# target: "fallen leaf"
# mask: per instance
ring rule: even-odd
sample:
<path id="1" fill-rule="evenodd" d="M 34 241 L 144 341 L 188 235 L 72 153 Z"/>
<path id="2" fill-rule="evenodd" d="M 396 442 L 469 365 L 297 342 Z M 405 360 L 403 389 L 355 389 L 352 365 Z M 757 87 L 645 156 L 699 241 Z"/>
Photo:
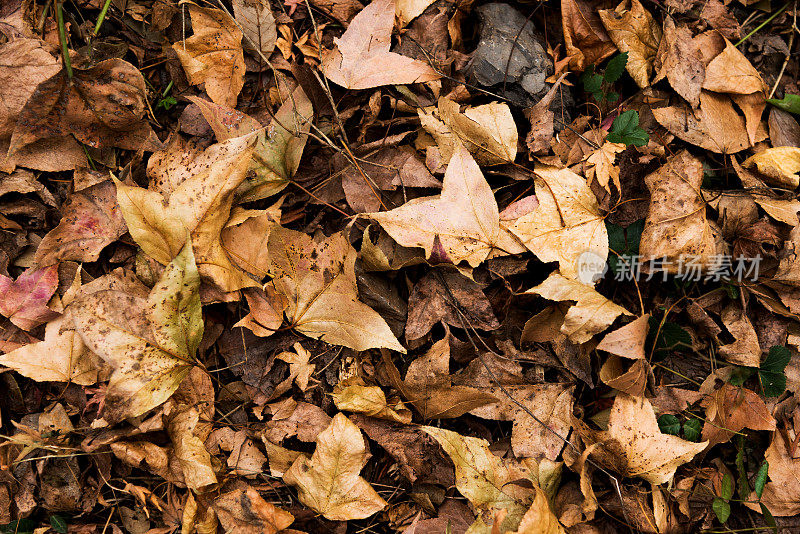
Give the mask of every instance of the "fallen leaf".
<path id="1" fill-rule="evenodd" d="M 645 342 L 649 328 L 649 324 L 650 314 L 645 314 L 624 326 L 611 332 L 605 336 L 597 346 L 595 350 L 602 350 L 621 357 L 632 359 L 645 359 Z"/>
<path id="2" fill-rule="evenodd" d="M 48 266 L 62 261 L 95 262 L 104 248 L 128 231 L 116 198 L 116 190 L 112 181 L 105 181 L 74 193 L 62 209 L 62 218 L 58 225 L 44 236 L 36 250 L 34 261 L 38 266 Z"/>
<path id="3" fill-rule="evenodd" d="M 275 19 L 269 2 L 265 0 L 234 0 L 232 4 L 235 20 L 238 24 L 245 39 L 246 47 L 257 52 L 261 58 L 269 58 L 273 51 L 277 40 L 277 32 Z"/>
<path id="4" fill-rule="evenodd" d="M 598 374 L 601 381 L 610 387 L 627 394 L 638 397 L 644 397 L 647 390 L 648 384 L 652 386 L 654 381 L 652 379 L 653 374 L 650 365 L 646 360 L 638 359 L 631 362 L 615 355 L 610 355 L 603 364 Z"/>
<path id="5" fill-rule="evenodd" d="M 775 431 L 772 435 L 772 440 L 765 453 L 764 459 L 769 465 L 768 475 L 770 480 L 764 487 L 760 500 L 774 516 L 783 517 L 796 516 L 800 511 L 800 459 L 795 457 L 793 442 L 794 438 L 792 434 L 784 431 Z M 760 505 L 756 502 L 744 502 L 747 507 L 761 513 Z M 754 493 L 749 498 L 755 501 L 759 499 Z"/>
<path id="6" fill-rule="evenodd" d="M 708 442 L 709 448 L 717 444 L 727 442 L 736 434 L 745 428 L 758 431 L 775 430 L 776 422 L 769 409 L 759 395 L 747 389 L 729 384 L 725 384 L 704 399 L 701 404 L 706 408 L 706 418 L 702 432 L 702 439 Z"/>
<path id="7" fill-rule="evenodd" d="M 623 0 L 614 10 L 606 9 L 597 12 L 611 39 L 620 51 L 629 53 L 626 69 L 640 88 L 648 87 L 653 70 L 653 61 L 657 53 L 662 35 L 661 29 L 652 16 L 642 5 L 638 0 Z"/>
<path id="8" fill-rule="evenodd" d="M 766 85 L 757 71 L 741 51 L 725 38 L 725 49 L 706 66 L 704 79 L 702 87 L 706 90 L 721 93 L 751 94 L 757 92 L 765 93 Z"/>
<path id="9" fill-rule="evenodd" d="M 360 477 L 359 474 L 366 460 L 366 448 L 360 431 L 343 413 L 338 413 L 331 422 L 330 426 L 318 435 L 316 448 L 310 459 L 304 456 L 298 457 L 283 477 L 284 482 L 297 488 L 300 501 L 333 522 L 366 518 L 384 509 L 388 505 L 364 478 Z"/>
<path id="10" fill-rule="evenodd" d="M 535 171 L 535 184 L 538 207 L 509 226 L 509 230 L 521 240 L 529 250 L 544 262 L 558 261 L 561 273 L 568 278 L 577 278 L 579 269 L 578 260 L 582 254 L 589 253 L 599 261 L 605 262 L 608 256 L 608 235 L 604 219 L 595 196 L 584 179 L 570 170 L 544 166 Z"/>
<path id="11" fill-rule="evenodd" d="M 462 144 L 481 165 L 497 165 L 514 161 L 517 153 L 518 132 L 510 109 L 506 103 L 492 103 L 468 108 L 461 114 L 459 104 L 444 97 L 439 99 L 437 108 L 421 108 L 418 112 L 423 128 L 434 137 L 444 160 L 449 161 Z"/>
<path id="12" fill-rule="evenodd" d="M 274 534 L 287 528 L 294 522 L 294 515 L 264 500 L 255 489 L 249 486 L 242 488 L 228 492 L 222 494 L 213 501 L 212 506 L 222 527 L 226 534 Z"/>
<path id="13" fill-rule="evenodd" d="M 186 243 L 187 231 L 190 232 L 201 275 L 210 278 L 226 292 L 257 285 L 226 254 L 220 241 L 221 232 L 228 220 L 235 191 L 245 179 L 256 138 L 252 136 L 239 137 L 213 145 L 204 150 L 190 148 L 176 135 L 165 150 L 152 156 L 148 164 L 148 173 L 151 178 L 150 188 L 145 189 L 115 180 L 117 191 L 117 199 L 131 236 L 147 255 L 166 266 Z"/>
<path id="14" fill-rule="evenodd" d="M 30 330 L 36 326 L 45 323 L 58 316 L 56 312 L 48 308 L 47 304 L 55 292 L 58 286 L 58 269 L 56 264 L 42 269 L 31 268 L 22 273 L 15 281 L 8 277 L 0 275 L 0 315 L 9 318 L 12 323 L 23 330 Z"/>
<path id="15" fill-rule="evenodd" d="M 269 244 L 272 265 L 270 271 L 274 288 L 288 299 L 289 303 L 285 313 L 291 327 L 299 332 L 332 344 L 343 345 L 359 351 L 382 347 L 402 352 L 406 351 L 392 333 L 385 321 L 378 313 L 359 301 L 354 269 L 356 252 L 342 233 L 338 233 L 318 243 L 304 233 L 277 227 L 270 233 Z"/>
<path id="16" fill-rule="evenodd" d="M 434 256 L 440 261 L 448 261 L 456 265 L 466 260 L 473 268 L 492 255 L 510 254 L 520 252 L 520 246 L 500 223 L 498 207 L 493 194 L 478 166 L 465 148 L 459 146 L 454 153 L 445 173 L 441 195 L 414 199 L 391 211 L 364 215 L 379 222 L 386 232 L 402 246 L 423 248 L 427 258 Z"/>
<path id="17" fill-rule="evenodd" d="M 595 65 L 616 51 L 616 47 L 603 26 L 597 12 L 597 5 L 583 0 L 561 0 L 561 16 L 566 56 L 570 58 L 569 65 L 571 69 L 582 71 L 590 65 Z"/>
<path id="18" fill-rule="evenodd" d="M 750 157 L 743 162 L 742 166 L 755 168 L 773 185 L 793 190 L 800 186 L 800 147 L 776 147 L 766 149 Z"/>
<path id="19" fill-rule="evenodd" d="M 684 150 L 671 156 L 659 169 L 644 178 L 652 196 L 639 247 L 642 265 L 648 262 L 666 258 L 665 262 L 659 266 L 660 270 L 672 273 L 682 272 L 689 276 L 690 269 L 695 269 L 697 275 L 714 266 L 713 257 L 720 253 L 714 231 L 706 215 L 705 203 L 700 190 L 703 179 L 703 169 L 701 161 Z"/>
<path id="20" fill-rule="evenodd" d="M 239 93 L 244 85 L 245 65 L 241 42 L 243 35 L 233 19 L 223 10 L 201 7 L 187 1 L 188 8 L 191 18 L 194 35 L 182 41 L 172 45 L 180 60 L 189 81 L 193 85 L 205 84 L 205 89 L 212 101 L 219 104 L 235 107 Z"/>
<path id="21" fill-rule="evenodd" d="M 513 534 L 564 534 L 564 530 L 562 526 L 551 509 L 547 495 L 538 485 L 534 486 L 535 493 L 535 497 L 529 508 L 525 513 L 517 529 Z"/>
<path id="22" fill-rule="evenodd" d="M 703 47 L 707 45 L 708 36 L 704 34 L 693 39 L 691 30 L 684 24 L 677 26 L 671 17 L 666 17 L 664 22 L 663 35 L 655 61 L 656 73 L 653 83 L 666 77 L 673 89 L 694 108 L 699 107 L 701 90 L 705 79 L 706 64 L 703 54 Z"/>
<path id="23" fill-rule="evenodd" d="M 647 399 L 620 393 L 616 397 L 611 411 L 607 431 L 595 431 L 585 427 L 579 428 L 579 432 L 588 445 L 598 443 L 591 456 L 601 464 L 625 476 L 641 478 L 653 484 L 661 484 L 671 479 L 679 466 L 691 460 L 706 448 L 708 442 L 693 443 L 674 436 L 661 433 L 652 406 Z"/>
<path id="24" fill-rule="evenodd" d="M 378 418 L 401 423 L 411 423 L 412 413 L 399 402 L 389 404 L 382 389 L 377 386 L 366 386 L 360 377 L 354 377 L 339 384 L 334 389 L 332 397 L 336 406 L 339 410 L 363 414 Z"/>
<path id="25" fill-rule="evenodd" d="M 178 256 L 168 265 L 160 279 L 148 295 L 143 290 L 135 293 L 112 289 L 103 290 L 84 296 L 79 296 L 68 308 L 73 316 L 76 328 L 88 347 L 114 368 L 106 395 L 104 418 L 112 424 L 128 417 L 136 417 L 161 404 L 172 395 L 189 372 L 203 333 L 203 324 L 199 294 L 199 277 L 190 242 L 186 244 Z"/>
<path id="26" fill-rule="evenodd" d="M 621 143 L 617 143 L 605 142 L 602 146 L 590 154 L 586 159 L 587 166 L 586 173 L 587 180 L 597 179 L 598 183 L 611 194 L 611 189 L 608 183 L 613 182 L 618 192 L 622 191 L 619 175 L 620 169 L 615 165 L 616 155 L 625 150 L 626 146 Z"/>
<path id="27" fill-rule="evenodd" d="M 394 0 L 374 0 L 350 21 L 350 25 L 342 36 L 333 40 L 336 46 L 333 50 L 324 50 L 321 57 L 323 74 L 331 81 L 347 89 L 365 89 L 387 85 L 400 85 L 425 82 L 440 79 L 440 75 L 424 62 L 412 59 L 389 51 L 396 10 Z"/>
<path id="28" fill-rule="evenodd" d="M 18 115 L 8 150 L 9 157 L 23 148 L 41 140 L 72 135 L 79 141 L 92 147 L 117 147 L 130 150 L 137 150 L 142 147 L 151 135 L 152 131 L 145 117 L 147 106 L 147 92 L 142 74 L 132 65 L 120 59 L 108 59 L 86 69 L 73 67 L 73 75 L 71 79 L 63 69 L 38 85 Z"/>
<path id="29" fill-rule="evenodd" d="M 320 407 L 304 402 L 296 402 L 291 397 L 283 401 L 279 401 L 269 406 L 269 411 L 273 417 L 267 424 L 267 428 L 263 436 L 273 443 L 281 443 L 284 439 L 296 436 L 300 441 L 309 442 L 314 442 L 320 434 L 324 430 L 330 425 L 331 419 Z"/>
<path id="30" fill-rule="evenodd" d="M 536 495 L 536 491 L 530 486 L 530 476 L 524 466 L 495 456 L 489 449 L 489 442 L 483 439 L 463 436 L 453 431 L 423 425 L 422 429 L 436 439 L 455 464 L 457 489 L 481 515 L 478 520 L 491 525 L 493 517 L 492 510 L 506 512 L 497 531 L 502 532 L 517 528 Z M 517 482 L 525 480 L 525 485 Z"/>
<path id="31" fill-rule="evenodd" d="M 409 24 L 411 21 L 423 13 L 435 0 L 396 0 L 396 14 L 399 19 L 401 28 Z"/>
<path id="32" fill-rule="evenodd" d="M 276 358 L 284 361 L 289 364 L 290 371 L 288 379 L 289 383 L 295 382 L 300 390 L 305 392 L 308 386 L 309 380 L 315 370 L 315 364 L 310 363 L 311 353 L 307 350 L 298 342 L 293 345 L 295 352 L 282 352 Z"/>
<path id="33" fill-rule="evenodd" d="M 95 357 L 85 346 L 81 338 L 74 329 L 62 329 L 65 325 L 64 317 L 59 317 L 49 322 L 45 328 L 45 337 L 43 341 L 30 343 L 0 356 L 0 365 L 6 366 L 35 381 L 71 382 L 80 385 L 93 385 L 97 380 L 98 362 Z"/>
<path id="34" fill-rule="evenodd" d="M 268 337 L 275 333 L 283 323 L 284 318 L 283 313 L 289 305 L 285 296 L 278 292 L 272 284 L 268 283 L 264 288 L 244 288 L 243 294 L 248 304 L 249 313 L 232 327 L 246 327 L 259 337 Z"/>
<path id="35" fill-rule="evenodd" d="M 721 320 L 736 341 L 719 347 L 719 354 L 729 362 L 739 365 L 759 368 L 762 352 L 757 334 L 751 322 L 740 305 L 731 303 L 721 312 Z"/>
<path id="36" fill-rule="evenodd" d="M 270 264 L 267 243 L 272 228 L 279 223 L 281 215 L 280 202 L 265 210 L 245 210 L 237 206 L 232 209 L 230 218 L 221 232 L 221 238 L 222 248 L 235 264 L 254 276 L 259 280 L 263 280 L 267 275 Z"/>

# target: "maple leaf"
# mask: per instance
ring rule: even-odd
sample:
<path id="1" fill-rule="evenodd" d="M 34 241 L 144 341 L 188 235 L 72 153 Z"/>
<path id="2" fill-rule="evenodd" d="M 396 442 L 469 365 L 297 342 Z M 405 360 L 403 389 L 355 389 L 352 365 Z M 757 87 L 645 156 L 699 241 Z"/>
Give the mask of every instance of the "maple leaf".
<path id="1" fill-rule="evenodd" d="M 235 192 L 245 179 L 256 139 L 253 135 L 240 137 L 212 145 L 204 150 L 188 147 L 177 134 L 165 150 L 153 155 L 148 164 L 148 174 L 152 177 L 149 190 L 115 180 L 118 202 L 132 237 L 147 255 L 166 266 L 186 243 L 187 230 L 191 236 L 201 274 L 211 279 L 227 292 L 256 285 L 226 254 L 220 241 L 222 230 L 228 220 Z"/>
<path id="2" fill-rule="evenodd" d="M 366 518 L 385 508 L 387 504 L 364 478 L 358 476 L 366 460 L 366 450 L 361 432 L 344 414 L 338 413 L 332 420 L 329 426 L 317 437 L 315 450 L 310 459 L 305 456 L 299 456 L 282 478 L 287 484 L 297 487 L 299 500 L 331 521 L 343 521 Z"/>
<path id="3" fill-rule="evenodd" d="M 223 10 L 200 7 L 193 3 L 186 2 L 192 20 L 193 36 L 172 45 L 180 60 L 189 81 L 193 85 L 205 84 L 205 89 L 213 102 L 235 107 L 239 93 L 244 85 L 245 65 L 241 42 L 243 35 L 233 19 Z"/>
<path id="4" fill-rule="evenodd" d="M 353 18 L 344 34 L 338 38 L 334 38 L 335 49 L 323 51 L 321 59 L 323 74 L 331 81 L 347 89 L 365 89 L 386 85 L 400 85 L 438 80 L 441 76 L 426 63 L 389 51 L 396 10 L 394 0 L 374 0 Z"/>
<path id="5" fill-rule="evenodd" d="M 462 114 L 457 103 L 445 97 L 439 99 L 437 108 L 421 108 L 418 112 L 422 126 L 434 137 L 444 161 L 449 161 L 459 145 L 463 144 L 481 165 L 497 165 L 514 161 L 517 154 L 518 131 L 509 107 L 504 103 L 493 103 L 467 108 Z"/>
<path id="6" fill-rule="evenodd" d="M 439 196 L 416 198 L 391 211 L 363 215 L 379 222 L 386 232 L 400 244 L 406 247 L 422 247 L 428 259 L 434 256 L 440 261 L 447 261 L 457 264 L 466 260 L 473 268 L 492 255 L 520 253 L 520 246 L 504 227 L 500 224 L 498 207 L 492 191 L 471 155 L 462 145 L 453 154 L 444 177 L 442 192 Z"/>
<path id="7" fill-rule="evenodd" d="M 315 369 L 315 365 L 310 363 L 311 353 L 307 350 L 298 342 L 293 345 L 295 352 L 282 352 L 276 358 L 288 363 L 290 368 L 290 373 L 287 379 L 290 383 L 294 381 L 302 392 L 307 389 L 309 380 Z"/>
<path id="8" fill-rule="evenodd" d="M 611 194 L 611 189 L 608 183 L 613 182 L 618 192 L 622 191 L 619 175 L 620 169 L 615 165 L 616 155 L 626 149 L 626 145 L 618 143 L 605 142 L 602 146 L 590 154 L 586 159 L 588 166 L 586 175 L 589 180 L 596 178 L 599 184 Z"/>
<path id="9" fill-rule="evenodd" d="M 9 318 L 13 324 L 24 330 L 29 330 L 56 317 L 59 314 L 46 306 L 58 287 L 58 268 L 56 264 L 42 269 L 30 268 L 21 274 L 15 281 L 8 277 L 0 275 L 0 315 Z"/>
<path id="10" fill-rule="evenodd" d="M 74 319 L 76 328 L 88 347 L 114 368 L 107 391 L 104 418 L 112 423 L 131 417 L 136 417 L 161 404 L 170 397 L 190 371 L 203 331 L 203 325 L 199 295 L 199 276 L 189 241 L 178 256 L 168 265 L 159 281 L 148 294 L 143 286 L 137 292 L 107 289 L 76 298 L 68 308 Z"/>
<path id="11" fill-rule="evenodd" d="M 527 214 L 519 218 L 509 226 L 509 230 L 521 240 L 527 248 L 544 262 L 558 261 L 561 274 L 569 278 L 577 277 L 579 255 L 590 252 L 599 260 L 605 261 L 608 256 L 608 235 L 604 219 L 595 195 L 591 191 L 585 179 L 568 169 L 557 169 L 553 167 L 542 167 L 535 170 L 536 197 L 538 201 L 538 207 Z"/>
<path id="12" fill-rule="evenodd" d="M 626 309 L 612 302 L 591 287 L 573 279 L 565 277 L 557 272 L 553 272 L 543 283 L 525 292 L 532 294 L 537 294 L 549 300 L 558 301 L 575 301 L 574 305 L 570 307 L 559 330 L 575 343 L 583 343 L 591 339 L 593 335 L 603 330 L 610 325 L 621 314 L 631 315 Z"/>
<path id="13" fill-rule="evenodd" d="M 616 396 L 611 412 L 607 431 L 594 431 L 583 425 L 578 428 L 581 435 L 588 445 L 597 444 L 590 455 L 603 465 L 625 476 L 641 478 L 653 484 L 660 484 L 670 480 L 679 466 L 691 460 L 706 448 L 708 442 L 693 443 L 671 435 L 664 434 L 660 431 L 653 408 L 648 400 L 621 393 Z"/>
<path id="14" fill-rule="evenodd" d="M 271 232 L 268 244 L 272 263 L 270 273 L 273 278 L 271 285 L 289 301 L 285 313 L 290 325 L 299 332 L 332 344 L 343 345 L 359 351 L 382 347 L 402 352 L 406 351 L 392 333 L 384 319 L 367 305 L 359 301 L 354 268 L 357 253 L 341 232 L 317 243 L 306 234 L 276 226 Z"/>

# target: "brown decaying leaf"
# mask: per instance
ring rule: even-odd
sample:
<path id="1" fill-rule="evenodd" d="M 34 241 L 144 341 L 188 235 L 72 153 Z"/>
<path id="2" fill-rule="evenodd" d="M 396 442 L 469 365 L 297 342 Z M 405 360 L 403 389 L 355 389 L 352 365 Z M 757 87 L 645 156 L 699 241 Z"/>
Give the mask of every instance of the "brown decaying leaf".
<path id="1" fill-rule="evenodd" d="M 311 458 L 304 456 L 298 457 L 283 477 L 285 482 L 297 488 L 300 501 L 333 522 L 367 518 L 385 508 L 387 504 L 364 478 L 359 475 L 366 460 L 366 450 L 364 440 L 359 429 L 343 413 L 338 413 L 333 419 L 327 429 L 320 433 L 316 441 L 317 446 Z"/>
<path id="2" fill-rule="evenodd" d="M 294 515 L 264 500 L 255 489 L 249 486 L 221 494 L 214 500 L 212 506 L 221 525 L 225 532 L 231 534 L 275 534 L 289 527 L 294 521 Z"/>
<path id="3" fill-rule="evenodd" d="M 322 54 L 322 69 L 326 77 L 333 82 L 347 89 L 365 89 L 386 85 L 400 85 L 438 80 L 441 76 L 427 64 L 389 51 L 396 9 L 394 0 L 374 0 L 353 18 L 348 28 L 342 36 L 334 39 L 336 46 L 333 50 L 325 50 Z"/>
<path id="4" fill-rule="evenodd" d="M 667 17 L 664 22 L 663 35 L 656 58 L 654 62 L 656 73 L 653 83 L 666 77 L 673 89 L 690 104 L 692 108 L 698 108 L 700 95 L 705 76 L 704 47 L 708 49 L 708 41 L 716 35 L 712 33 L 704 34 L 693 39 L 691 30 L 685 25 L 677 26 L 671 17 Z"/>
<path id="5" fill-rule="evenodd" d="M 774 430 L 776 422 L 769 409 L 760 396 L 751 390 L 726 384 L 704 399 L 701 404 L 706 408 L 706 419 L 703 427 L 701 439 L 708 442 L 709 448 L 719 443 L 725 443 L 744 428 L 761 431 Z"/>
<path id="6" fill-rule="evenodd" d="M 562 27 L 566 49 L 566 56 L 570 58 L 569 67 L 581 71 L 590 65 L 595 65 L 612 54 L 617 49 L 605 30 L 597 13 L 598 6 L 584 0 L 561 0 L 561 7 Z"/>
<path id="7" fill-rule="evenodd" d="M 617 329 L 607 334 L 596 347 L 597 350 L 602 350 L 621 357 L 632 359 L 645 359 L 645 342 L 649 328 L 649 323 L 650 315 L 646 314 Z"/>
<path id="8" fill-rule="evenodd" d="M 0 275 L 0 315 L 9 318 L 13 324 L 24 330 L 29 330 L 58 316 L 56 312 L 46 306 L 58 286 L 58 269 L 56 264 L 42 269 L 31 268 L 22 273 L 16 280 Z"/>
<path id="9" fill-rule="evenodd" d="M 628 52 L 627 70 L 636 83 L 642 88 L 648 87 L 653 70 L 653 61 L 656 55 L 662 35 L 661 29 L 650 13 L 643 6 L 638 0 L 623 0 L 614 10 L 608 9 L 598 11 L 599 16 L 614 43 L 621 52 Z"/>
<path id="10" fill-rule="evenodd" d="M 416 198 L 391 211 L 365 214 L 369 218 L 378 221 L 387 233 L 400 244 L 406 247 L 422 247 L 425 251 L 426 257 L 455 264 L 465 261 L 474 267 L 493 255 L 499 255 L 521 252 L 519 244 L 500 223 L 497 203 L 490 187 L 471 155 L 464 147 L 460 146 L 456 150 L 448 165 L 444 178 L 442 192 L 440 196 Z"/>
<path id="11" fill-rule="evenodd" d="M 796 458 L 793 445 L 795 439 L 794 432 L 787 430 L 778 430 L 772 433 L 772 441 L 765 453 L 764 459 L 769 463 L 769 481 L 764 488 L 760 501 L 769 509 L 773 516 L 784 517 L 797 515 L 800 511 L 800 459 Z M 744 504 L 758 513 L 762 512 L 757 502 L 745 502 Z M 755 501 L 759 498 L 754 493 L 749 498 Z"/>
<path id="12" fill-rule="evenodd" d="M 259 57 L 268 58 L 274 49 L 277 39 L 277 33 L 275 19 L 269 2 L 265 0 L 234 0 L 232 4 L 235 20 L 238 24 L 245 39 L 244 43 L 247 48 L 256 51 Z"/>
<path id="13" fill-rule="evenodd" d="M 194 85 L 205 84 L 205 89 L 212 101 L 219 104 L 235 107 L 239 93 L 244 85 L 245 65 L 241 42 L 243 35 L 233 19 L 225 12 L 219 9 L 205 8 L 187 1 L 188 10 L 191 17 L 194 35 L 181 42 L 172 45 L 179 58 L 190 83 Z"/>
<path id="14" fill-rule="evenodd" d="M 601 464 L 625 476 L 639 477 L 653 484 L 661 484 L 671 479 L 679 466 L 691 460 L 706 448 L 708 442 L 693 443 L 671 435 L 664 434 L 660 431 L 653 408 L 647 399 L 620 393 L 615 399 L 611 412 L 607 431 L 594 431 L 584 425 L 578 428 L 582 438 L 589 444 L 598 443 L 591 456 Z"/>
<path id="15" fill-rule="evenodd" d="M 719 347 L 719 354 L 729 362 L 739 365 L 751 367 L 759 367 L 761 360 L 761 349 L 758 336 L 751 322 L 740 305 L 731 303 L 721 312 L 721 320 L 736 341 Z"/>

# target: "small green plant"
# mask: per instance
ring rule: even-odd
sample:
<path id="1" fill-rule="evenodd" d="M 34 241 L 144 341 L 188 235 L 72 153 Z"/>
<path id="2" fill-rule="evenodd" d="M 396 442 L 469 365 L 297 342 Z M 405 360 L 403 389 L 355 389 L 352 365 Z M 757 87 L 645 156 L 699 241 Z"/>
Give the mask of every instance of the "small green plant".
<path id="1" fill-rule="evenodd" d="M 610 270 L 615 273 L 619 272 L 620 268 L 620 262 L 629 261 L 635 256 L 639 255 L 639 245 L 644 225 L 644 219 L 640 219 L 625 227 L 612 223 L 606 222 L 610 249 L 615 253 L 609 254 L 608 261 Z M 625 266 L 630 269 L 633 266 Z"/>
<path id="2" fill-rule="evenodd" d="M 173 96 L 169 94 L 173 86 L 173 82 L 171 80 L 160 97 L 155 109 L 163 109 L 167 112 L 173 105 L 177 104 L 177 100 Z"/>
<path id="3" fill-rule="evenodd" d="M 698 442 L 701 434 L 702 424 L 700 420 L 693 416 L 682 422 L 678 417 L 672 414 L 663 414 L 657 419 L 659 427 L 662 433 L 678 436 L 681 434 L 681 429 L 683 429 L 683 438 L 689 441 Z"/>
<path id="4" fill-rule="evenodd" d="M 729 382 L 734 385 L 741 386 L 757 372 L 759 380 L 763 393 L 767 397 L 779 397 L 786 389 L 786 379 L 785 369 L 791 358 L 791 354 L 788 348 L 781 346 L 774 346 L 770 350 L 767 356 L 758 369 L 745 367 L 737 368 L 731 376 Z"/>
<path id="5" fill-rule="evenodd" d="M 730 474 L 726 473 L 723 477 L 719 495 L 714 497 L 712 504 L 712 508 L 717 518 L 721 523 L 725 523 L 728 519 L 731 513 L 730 500 L 733 496 L 734 487 L 733 478 Z"/>
<path id="6" fill-rule="evenodd" d="M 643 146 L 647 144 L 649 140 L 649 136 L 647 132 L 639 126 L 639 118 L 637 110 L 629 110 L 622 113 L 614 120 L 610 131 L 607 137 L 608 142 L 622 143 L 628 146 Z"/>
<path id="7" fill-rule="evenodd" d="M 692 339 L 689 332 L 676 323 L 666 320 L 659 330 L 660 319 L 652 316 L 649 320 L 649 330 L 647 342 L 652 343 L 654 355 L 682 349 L 691 349 L 692 345 Z"/>
<path id="8" fill-rule="evenodd" d="M 772 105 L 782 110 L 795 114 L 800 114 L 800 95 L 790 94 L 786 94 L 783 99 L 768 99 L 767 102 Z"/>
<path id="9" fill-rule="evenodd" d="M 608 102 L 616 102 L 619 98 L 619 94 L 608 90 L 609 86 L 618 80 L 624 71 L 628 58 L 628 52 L 617 55 L 607 63 L 602 75 L 596 72 L 594 65 L 589 66 L 582 76 L 581 79 L 585 91 L 591 94 L 595 100 L 601 103 Z"/>

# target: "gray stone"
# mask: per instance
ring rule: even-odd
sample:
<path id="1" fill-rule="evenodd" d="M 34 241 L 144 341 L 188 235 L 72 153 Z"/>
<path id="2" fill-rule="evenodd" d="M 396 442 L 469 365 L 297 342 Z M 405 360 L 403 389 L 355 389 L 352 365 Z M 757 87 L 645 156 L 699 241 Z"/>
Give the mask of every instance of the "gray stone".
<path id="1" fill-rule="evenodd" d="M 540 99 L 548 89 L 545 79 L 553 70 L 553 64 L 535 34 L 533 23 L 510 5 L 502 3 L 489 3 L 476 8 L 480 21 L 480 41 L 473 55 L 470 72 L 475 81 L 481 85 L 493 88 L 495 92 L 520 105 L 528 105 Z M 503 93 L 504 80 L 506 87 Z"/>

